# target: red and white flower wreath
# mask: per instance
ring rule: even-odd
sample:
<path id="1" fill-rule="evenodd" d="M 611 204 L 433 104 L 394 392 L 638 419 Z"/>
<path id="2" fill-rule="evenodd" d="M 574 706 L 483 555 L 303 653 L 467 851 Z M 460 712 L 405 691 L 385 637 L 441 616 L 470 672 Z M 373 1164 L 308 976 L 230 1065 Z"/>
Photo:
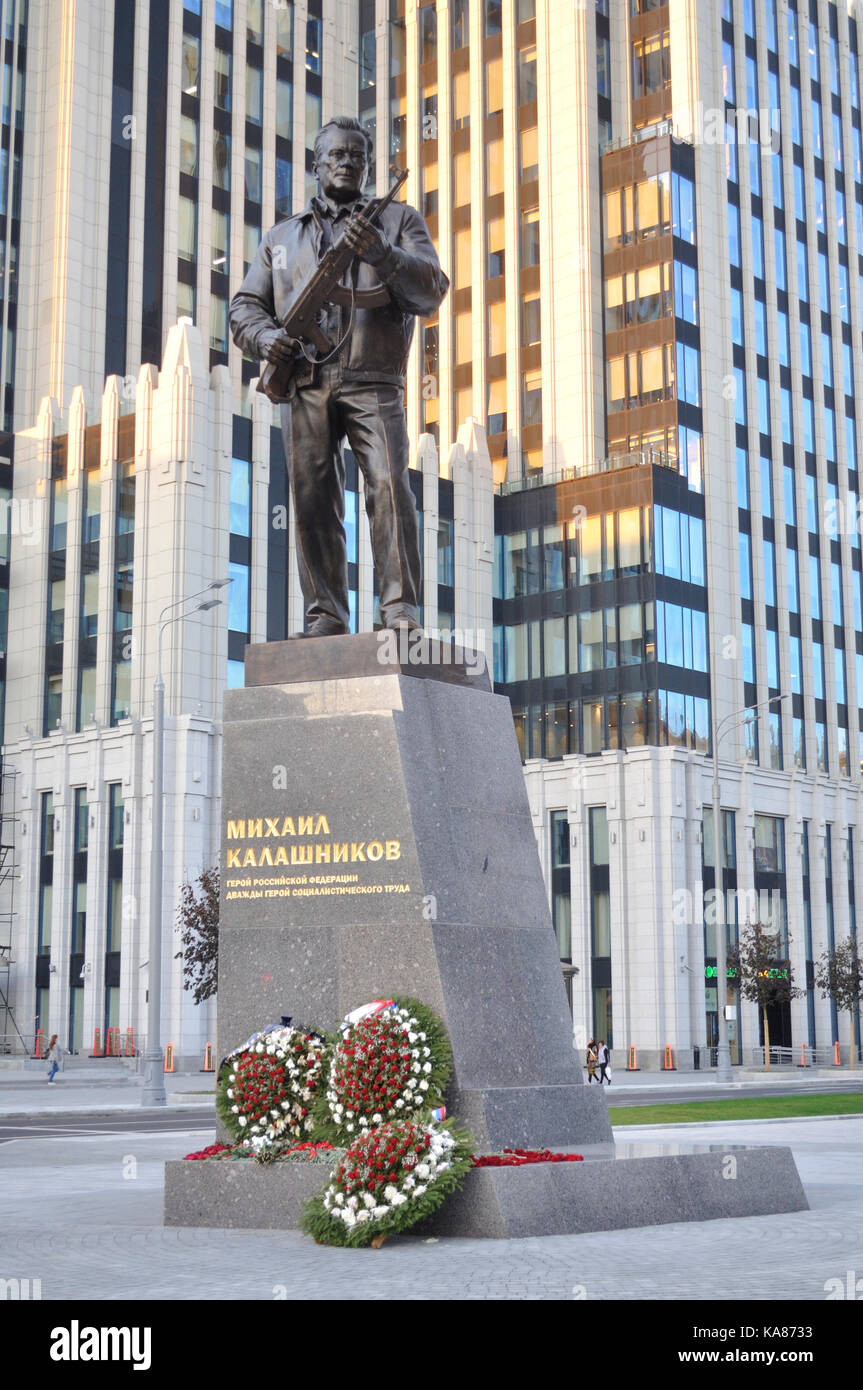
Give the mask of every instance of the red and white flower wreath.
<path id="1" fill-rule="evenodd" d="M 345 1026 L 332 1052 L 324 1094 L 328 1114 L 342 1142 L 347 1142 L 389 1120 L 411 1119 L 440 1104 L 452 1065 L 447 1039 L 439 1022 L 421 1005 L 410 1007 L 397 1003 L 389 1003 Z"/>
<path id="2" fill-rule="evenodd" d="M 320 1076 L 325 1049 L 323 1040 L 302 1030 L 287 1026 L 270 1030 L 230 1060 L 223 1074 L 225 1102 L 219 1108 L 232 1133 L 247 1147 L 258 1153 L 283 1140 L 302 1139 L 314 1129 L 313 1101 Z"/>

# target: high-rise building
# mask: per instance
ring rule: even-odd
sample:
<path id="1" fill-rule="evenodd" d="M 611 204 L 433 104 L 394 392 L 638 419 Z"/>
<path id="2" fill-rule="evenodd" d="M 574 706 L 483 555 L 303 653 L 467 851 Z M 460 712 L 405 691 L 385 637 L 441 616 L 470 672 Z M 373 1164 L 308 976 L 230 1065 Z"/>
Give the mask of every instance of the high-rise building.
<path id="1" fill-rule="evenodd" d="M 171 780 L 166 801 L 165 958 L 178 887 L 213 859 L 218 843 L 220 690 L 241 682 L 244 643 L 278 638 L 303 620 L 276 414 L 248 386 L 259 369 L 227 346 L 226 308 L 264 229 L 306 202 L 314 135 L 330 114 L 354 110 L 376 141 L 373 187 L 385 192 L 393 163 L 411 169 L 405 197 L 425 215 L 452 286 L 436 317 L 418 326 L 406 397 L 424 549 L 423 615 L 428 627 L 484 633 L 497 689 L 510 697 L 576 1032 L 637 1049 L 639 1065 L 709 1063 L 720 1004 L 729 1006 L 733 1060 L 749 1060 L 762 1042 L 761 1020 L 729 979 L 717 988 L 711 775 L 719 757 L 722 873 L 729 945 L 752 919 L 777 926 L 798 985 L 811 985 L 818 954 L 856 930 L 855 861 L 863 851 L 860 791 L 863 634 L 857 423 L 863 288 L 863 156 L 856 7 L 822 0 L 717 0 L 716 4 L 542 0 L 319 0 L 293 6 L 278 0 L 100 0 L 61 8 L 19 1 L 9 63 L 26 47 L 17 346 L 14 386 L 14 482 L 5 765 L 15 771 L 18 865 L 15 1012 L 25 1033 L 39 1020 L 83 1047 L 93 1027 L 142 1027 L 153 687 L 162 609 L 228 576 L 227 610 L 165 630 Z M 372 627 L 376 600 L 361 482 L 347 456 L 352 626 Z M 839 1036 L 835 1009 L 811 990 L 769 1017 L 772 1043 L 826 1047 Z M 210 1036 L 211 1017 L 183 996 L 177 967 L 168 988 L 163 1035 L 188 1057 Z"/>
<path id="2" fill-rule="evenodd" d="M 711 788 L 714 749 L 719 759 L 728 944 L 754 919 L 776 925 L 806 998 L 770 1011 L 773 1043 L 828 1047 L 838 1035 L 835 1009 L 811 988 L 817 955 L 855 930 L 854 859 L 862 850 L 858 800 L 863 669 L 857 410 L 863 242 L 859 29 L 853 6 L 817 0 L 729 0 L 713 5 L 512 0 L 416 5 L 394 1 L 362 9 L 362 51 L 376 88 L 361 79 L 360 106 L 390 137 L 390 151 L 418 171 L 407 191 L 428 217 L 454 288 L 425 334 L 408 393 L 412 431 L 433 433 L 445 458 L 459 421 L 470 415 L 486 427 L 495 480 L 494 670 L 496 686 L 511 697 L 560 946 L 581 1027 L 659 1066 L 668 1040 L 682 1066 L 716 1043 L 718 1004 L 728 1005 L 733 1059 L 748 1058 L 762 1042 L 761 1020 L 730 979 L 717 990 Z"/>

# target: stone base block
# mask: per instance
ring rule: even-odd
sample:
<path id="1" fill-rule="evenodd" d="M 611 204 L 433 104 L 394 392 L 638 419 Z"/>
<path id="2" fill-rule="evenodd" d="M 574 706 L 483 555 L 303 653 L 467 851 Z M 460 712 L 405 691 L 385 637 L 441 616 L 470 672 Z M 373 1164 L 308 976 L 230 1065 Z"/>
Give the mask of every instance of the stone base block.
<path id="1" fill-rule="evenodd" d="M 637 1156 L 639 1145 L 626 1145 L 634 1157 L 585 1158 L 583 1163 L 533 1165 L 515 1169 L 476 1169 L 428 1222 L 416 1228 L 416 1234 L 481 1238 L 510 1238 L 581 1233 L 691 1221 L 770 1214 L 809 1209 L 790 1149 L 783 1147 L 737 1148 L 726 1146 L 704 1151 L 681 1152 L 683 1145 L 673 1145 L 663 1154 L 658 1145 L 646 1146 L 647 1156 Z M 326 1181 L 328 1170 L 323 1165 L 277 1164 L 266 1166 L 243 1162 L 204 1163 L 179 1160 L 165 1164 L 165 1225 L 218 1228 L 297 1229 L 304 1204 Z"/>
<path id="2" fill-rule="evenodd" d="M 469 1130 L 482 1150 L 500 1151 L 504 1148 L 544 1148 L 582 1152 L 584 1145 L 608 1143 L 611 1132 L 605 1093 L 598 1087 L 563 1085 L 533 1085 L 475 1089 L 450 1087 L 446 1110 L 457 1124 Z"/>
<path id="3" fill-rule="evenodd" d="M 250 1161 L 193 1161 L 180 1159 L 165 1164 L 165 1226 L 241 1229 L 297 1229 L 305 1203 L 323 1187 L 330 1171 L 326 1165 L 308 1163 L 263 1165 Z"/>

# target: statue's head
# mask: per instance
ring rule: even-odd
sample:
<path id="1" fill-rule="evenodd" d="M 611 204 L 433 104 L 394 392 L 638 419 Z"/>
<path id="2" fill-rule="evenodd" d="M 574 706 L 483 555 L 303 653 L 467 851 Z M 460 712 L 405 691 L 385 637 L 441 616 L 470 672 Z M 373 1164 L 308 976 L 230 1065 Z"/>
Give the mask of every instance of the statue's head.
<path id="1" fill-rule="evenodd" d="M 338 116 L 323 125 L 316 138 L 313 151 L 313 171 L 325 196 L 336 202 L 352 202 L 362 190 L 367 180 L 372 151 L 372 141 L 368 132 L 355 117 Z"/>

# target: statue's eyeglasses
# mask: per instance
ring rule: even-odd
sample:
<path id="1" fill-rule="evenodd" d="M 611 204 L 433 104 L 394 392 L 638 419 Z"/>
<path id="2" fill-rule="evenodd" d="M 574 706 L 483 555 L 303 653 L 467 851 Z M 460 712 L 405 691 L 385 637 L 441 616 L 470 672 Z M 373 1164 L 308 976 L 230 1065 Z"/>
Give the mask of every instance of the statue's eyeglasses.
<path id="1" fill-rule="evenodd" d="M 334 164 L 348 162 L 357 168 L 366 165 L 367 157 L 364 151 L 337 148 L 329 151 L 329 153 L 321 158 L 320 162 Z"/>

